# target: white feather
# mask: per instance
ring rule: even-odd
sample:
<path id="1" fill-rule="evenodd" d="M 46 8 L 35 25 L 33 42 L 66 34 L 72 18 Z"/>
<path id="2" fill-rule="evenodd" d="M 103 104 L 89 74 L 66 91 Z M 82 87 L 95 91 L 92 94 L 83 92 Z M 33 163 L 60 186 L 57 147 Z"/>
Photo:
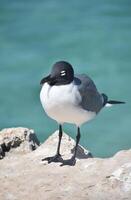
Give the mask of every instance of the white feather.
<path id="1" fill-rule="evenodd" d="M 76 124 L 78 126 L 92 119 L 96 116 L 96 113 L 94 112 L 89 111 L 85 110 L 80 106 L 81 98 L 82 98 L 80 94 L 76 85 L 73 82 L 67 85 L 53 86 L 51 86 L 47 83 L 44 84 L 41 90 L 40 95 L 40 99 L 43 107 L 48 116 L 55 120 L 59 123 L 64 123 L 64 122 Z"/>
<path id="2" fill-rule="evenodd" d="M 107 103 L 106 103 L 105 107 L 112 107 L 114 105 Z"/>

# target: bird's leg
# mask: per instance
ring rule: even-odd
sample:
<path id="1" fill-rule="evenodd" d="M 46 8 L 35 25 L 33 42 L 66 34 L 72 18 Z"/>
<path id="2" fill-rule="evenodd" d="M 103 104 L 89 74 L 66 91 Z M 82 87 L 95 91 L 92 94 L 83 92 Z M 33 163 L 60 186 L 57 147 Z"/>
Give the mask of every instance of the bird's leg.
<path id="1" fill-rule="evenodd" d="M 59 125 L 59 139 L 57 149 L 56 155 L 61 156 L 60 153 L 60 148 L 62 136 L 63 132 L 62 131 L 62 125 Z"/>
<path id="2" fill-rule="evenodd" d="M 77 150 L 80 139 L 80 135 L 81 137 L 80 133 L 80 129 L 78 126 L 77 130 L 76 143 L 76 144 L 73 156 L 71 158 L 67 160 L 63 160 L 61 166 L 67 165 L 74 166 L 76 162 L 76 158 L 75 160 L 76 156 Z"/>
<path id="3" fill-rule="evenodd" d="M 48 163 L 55 162 L 62 162 L 62 160 L 60 152 L 60 148 L 62 136 L 62 126 L 60 123 L 59 128 L 59 139 L 57 149 L 57 151 L 55 155 L 51 157 L 47 157 L 41 160 L 44 161 L 48 161 Z"/>

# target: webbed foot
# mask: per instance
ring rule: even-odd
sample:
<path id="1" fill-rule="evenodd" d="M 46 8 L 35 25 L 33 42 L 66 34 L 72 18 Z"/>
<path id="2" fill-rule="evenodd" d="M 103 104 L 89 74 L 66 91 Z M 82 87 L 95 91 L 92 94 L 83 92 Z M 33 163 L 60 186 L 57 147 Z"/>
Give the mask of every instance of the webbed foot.
<path id="1" fill-rule="evenodd" d="M 59 166 L 66 166 L 64 165 L 74 166 L 76 164 L 76 160 L 73 156 L 71 159 L 63 160 L 61 165 Z"/>
<path id="2" fill-rule="evenodd" d="M 41 160 L 44 161 L 48 161 L 48 163 L 55 162 L 62 162 L 63 160 L 60 154 L 56 154 L 56 155 L 51 157 L 47 157 Z"/>

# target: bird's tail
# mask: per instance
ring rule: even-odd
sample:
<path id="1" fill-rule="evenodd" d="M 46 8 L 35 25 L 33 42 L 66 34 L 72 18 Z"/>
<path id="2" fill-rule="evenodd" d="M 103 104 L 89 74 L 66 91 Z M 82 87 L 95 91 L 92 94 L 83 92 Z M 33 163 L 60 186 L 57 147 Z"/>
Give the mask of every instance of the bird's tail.
<path id="1" fill-rule="evenodd" d="M 113 100 L 108 100 L 108 99 L 107 95 L 103 94 L 102 93 L 103 101 L 103 107 L 106 106 L 107 107 L 111 107 L 112 105 L 119 104 L 123 104 L 126 102 Z"/>

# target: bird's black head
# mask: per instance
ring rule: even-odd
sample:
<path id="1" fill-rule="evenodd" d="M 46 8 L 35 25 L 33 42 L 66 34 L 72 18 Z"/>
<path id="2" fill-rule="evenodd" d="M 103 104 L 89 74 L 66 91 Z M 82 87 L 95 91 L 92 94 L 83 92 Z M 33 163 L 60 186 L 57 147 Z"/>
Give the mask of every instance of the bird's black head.
<path id="1" fill-rule="evenodd" d="M 72 82 L 74 78 L 74 71 L 72 66 L 68 62 L 62 61 L 58 61 L 60 62 L 56 62 L 53 66 L 51 72 L 51 74 L 50 75 L 46 77 L 41 80 L 41 84 L 44 84 L 46 82 L 52 86 L 55 85 L 63 85 L 68 84 Z"/>

